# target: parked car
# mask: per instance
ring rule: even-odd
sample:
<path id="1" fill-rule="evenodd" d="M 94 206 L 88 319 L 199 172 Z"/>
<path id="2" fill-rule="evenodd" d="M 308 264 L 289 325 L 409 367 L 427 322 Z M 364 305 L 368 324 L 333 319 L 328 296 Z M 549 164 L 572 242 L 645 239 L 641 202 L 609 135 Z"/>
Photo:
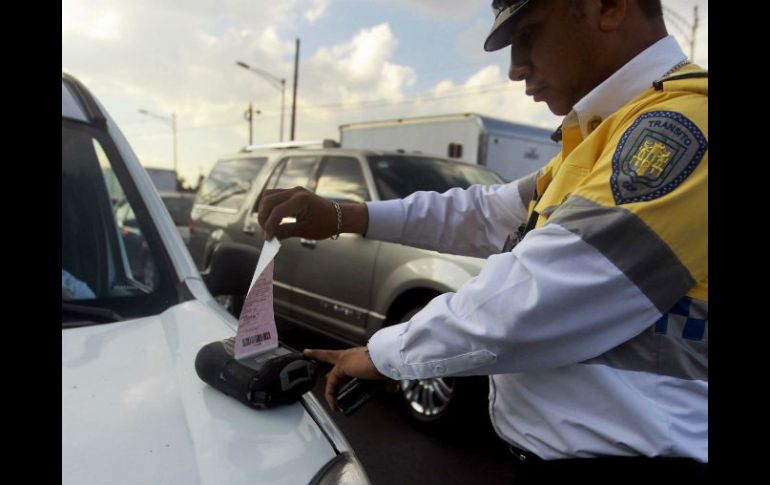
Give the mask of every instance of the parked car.
<path id="1" fill-rule="evenodd" d="M 206 269 L 218 244 L 239 243 L 261 249 L 264 239 L 257 222 L 257 210 L 260 197 L 265 189 L 302 186 L 324 197 L 341 202 L 355 202 L 401 198 L 419 190 L 445 191 L 453 187 L 467 187 L 473 184 L 497 184 L 503 181 L 497 174 L 480 166 L 410 153 L 331 148 L 280 148 L 249 149 L 218 161 L 202 184 L 192 211 L 189 250 L 199 269 Z M 456 290 L 466 281 L 479 273 L 484 263 L 482 259 L 451 255 L 367 239 L 357 234 L 342 234 L 339 239 L 318 241 L 294 238 L 284 240 L 274 266 L 274 306 L 279 317 L 354 345 L 364 344 L 380 328 L 407 320 L 437 295 Z M 415 419 L 425 422 L 441 421 L 451 416 L 471 392 L 479 394 L 483 406 L 485 394 L 479 390 L 478 379 L 450 379 L 403 380 L 401 386 L 405 405 Z M 244 295 L 231 295 L 224 303 L 237 315 Z M 467 386 L 473 390 L 462 391 Z"/>
<path id="2" fill-rule="evenodd" d="M 173 192 L 177 191 L 177 174 L 175 170 L 162 168 L 150 167 L 145 167 L 154 185 L 159 192 Z"/>
<path id="3" fill-rule="evenodd" d="M 350 446 L 316 399 L 308 392 L 298 402 L 267 410 L 254 410 L 204 383 L 194 371 L 197 351 L 210 342 L 234 336 L 238 321 L 214 301 L 209 291 L 246 291 L 259 254 L 251 248 L 222 246 L 212 259 L 209 273 L 199 274 L 151 180 L 112 119 L 88 90 L 73 77 L 62 73 L 62 484 L 122 483 L 243 484 L 369 483 Z M 117 224 L 119 207 L 130 207 L 136 236 L 142 238 L 157 275 L 156 285 L 149 285 L 135 277 L 132 253 Z"/>
<path id="4" fill-rule="evenodd" d="M 189 220 L 195 197 L 195 193 L 185 192 L 159 192 L 160 196 L 186 246 L 189 242 Z"/>

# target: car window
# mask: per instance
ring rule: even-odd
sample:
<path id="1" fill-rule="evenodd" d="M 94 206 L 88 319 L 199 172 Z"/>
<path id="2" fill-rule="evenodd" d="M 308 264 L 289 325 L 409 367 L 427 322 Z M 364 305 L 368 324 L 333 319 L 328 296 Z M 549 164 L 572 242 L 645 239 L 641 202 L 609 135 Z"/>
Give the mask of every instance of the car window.
<path id="1" fill-rule="evenodd" d="M 99 139 L 88 129 L 62 124 L 62 221 L 61 230 L 62 252 L 62 300 L 110 300 L 151 295 L 160 283 L 157 267 L 157 255 L 147 242 L 146 232 L 149 222 L 138 218 L 135 203 L 126 194 L 126 190 L 113 169 L 113 164 Z"/>
<path id="2" fill-rule="evenodd" d="M 265 185 L 263 190 L 292 188 L 299 186 L 312 189 L 312 177 L 315 169 L 320 159 L 318 156 L 294 156 L 282 159 L 276 164 Z M 257 212 L 264 190 L 256 200 L 251 209 L 253 213 Z"/>
<path id="3" fill-rule="evenodd" d="M 294 156 L 284 160 L 274 174 L 278 174 L 276 180 L 272 176 L 267 186 L 269 188 L 284 189 L 299 186 L 308 188 L 313 171 L 319 160 L 318 156 Z"/>
<path id="4" fill-rule="evenodd" d="M 316 189 L 316 193 L 322 197 L 340 202 L 361 202 L 370 200 L 369 194 L 363 172 L 357 159 L 350 157 L 327 157 L 322 166 Z"/>
<path id="5" fill-rule="evenodd" d="M 204 205 L 233 209 L 240 208 L 257 175 L 266 162 L 267 158 L 261 157 L 259 158 L 245 158 L 222 160 L 217 163 L 203 184 L 198 195 L 197 202 Z"/>
<path id="6" fill-rule="evenodd" d="M 384 156 L 367 156 L 368 163 L 381 199 L 386 200 L 404 198 L 417 191 L 434 191 L 442 193 L 454 187 L 466 188 L 473 184 L 490 185 L 505 182 L 495 173 L 482 167 L 465 163 L 420 157 L 388 155 Z"/>

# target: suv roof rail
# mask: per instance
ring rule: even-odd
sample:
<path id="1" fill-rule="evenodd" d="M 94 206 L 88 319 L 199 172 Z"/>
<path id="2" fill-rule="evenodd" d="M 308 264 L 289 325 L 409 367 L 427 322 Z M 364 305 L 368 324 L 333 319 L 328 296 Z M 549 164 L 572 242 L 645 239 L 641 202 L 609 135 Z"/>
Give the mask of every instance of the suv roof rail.
<path id="1" fill-rule="evenodd" d="M 241 149 L 241 152 L 249 152 L 258 149 L 272 148 L 277 149 L 306 148 L 336 148 L 340 147 L 340 144 L 334 140 L 330 139 L 322 139 L 324 140 L 300 141 L 294 141 L 274 143 L 254 145 L 255 144 L 249 145 Z"/>

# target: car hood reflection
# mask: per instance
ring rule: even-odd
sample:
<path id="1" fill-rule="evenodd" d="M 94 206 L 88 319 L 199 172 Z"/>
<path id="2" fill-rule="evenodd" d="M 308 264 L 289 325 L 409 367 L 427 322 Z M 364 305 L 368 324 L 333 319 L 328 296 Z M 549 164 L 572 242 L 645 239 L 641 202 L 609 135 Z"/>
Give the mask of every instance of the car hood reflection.
<path id="1" fill-rule="evenodd" d="M 211 341 L 231 337 L 234 331 L 219 314 L 198 301 L 191 301 L 171 308 L 159 316 L 95 326 L 62 330 L 62 416 L 62 483 L 116 483 L 287 484 L 306 483 L 335 453 L 316 423 L 300 403 L 268 410 L 253 410 L 205 384 L 195 373 L 194 363 L 197 350 Z"/>

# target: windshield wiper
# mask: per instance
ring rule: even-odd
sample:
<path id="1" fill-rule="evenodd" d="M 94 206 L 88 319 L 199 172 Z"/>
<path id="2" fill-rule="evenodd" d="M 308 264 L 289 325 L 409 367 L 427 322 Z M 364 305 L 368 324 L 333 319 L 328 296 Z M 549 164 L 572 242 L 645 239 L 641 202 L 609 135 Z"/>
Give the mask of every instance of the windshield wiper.
<path id="1" fill-rule="evenodd" d="M 122 316 L 110 309 L 106 308 L 88 306 L 62 302 L 62 317 L 71 317 L 78 318 L 78 320 L 62 322 L 62 328 L 66 328 L 90 325 L 120 321 L 124 319 Z M 82 320 L 79 318 L 85 318 L 89 320 Z"/>

